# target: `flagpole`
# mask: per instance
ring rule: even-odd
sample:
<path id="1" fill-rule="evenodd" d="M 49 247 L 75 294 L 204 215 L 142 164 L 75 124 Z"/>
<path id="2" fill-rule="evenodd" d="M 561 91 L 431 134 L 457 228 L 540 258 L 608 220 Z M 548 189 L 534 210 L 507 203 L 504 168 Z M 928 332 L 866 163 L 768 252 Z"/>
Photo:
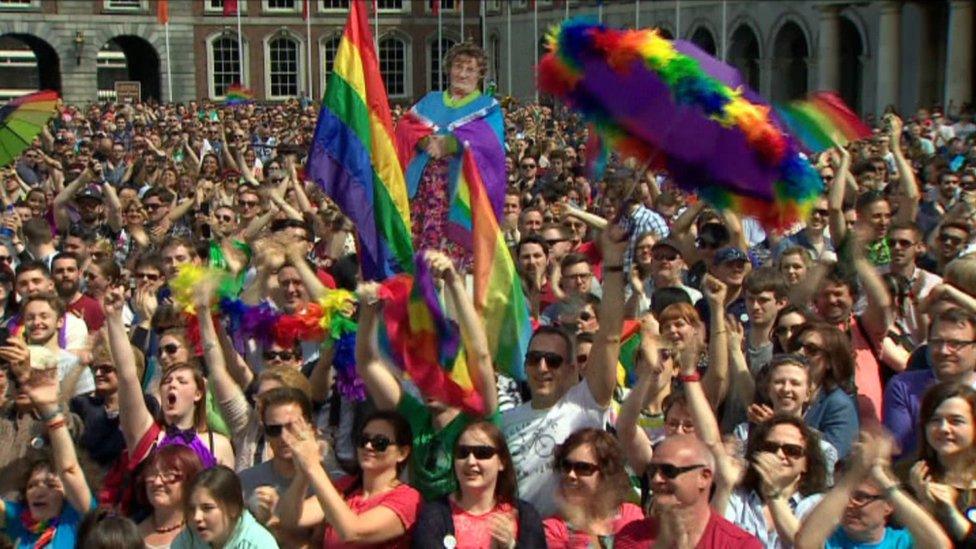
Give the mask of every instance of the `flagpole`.
<path id="1" fill-rule="evenodd" d="M 675 39 L 680 39 L 681 37 L 680 29 L 681 15 L 680 0 L 675 0 Z"/>
<path id="2" fill-rule="evenodd" d="M 438 56 L 438 63 L 439 71 L 438 78 L 439 90 L 443 90 L 443 51 L 442 28 L 442 15 L 440 7 L 438 5 L 437 20 L 438 42 L 437 46 Z"/>
<path id="3" fill-rule="evenodd" d="M 603 24 L 603 4 L 601 0 L 598 4 L 598 19 L 599 23 Z"/>
<path id="4" fill-rule="evenodd" d="M 169 101 L 174 103 L 171 66 L 170 45 L 170 39 L 168 15 L 167 16 L 167 20 L 164 26 L 165 33 L 166 60 L 168 91 Z"/>
<path id="5" fill-rule="evenodd" d="M 486 20 L 485 22 L 486 14 L 486 2 L 479 2 L 479 16 L 480 22 L 481 44 L 482 50 L 487 53 L 487 43 Z M 493 75 L 495 78 L 499 75 Z"/>
<path id="6" fill-rule="evenodd" d="M 570 15 L 570 6 L 571 0 L 565 0 L 565 13 L 564 17 L 565 19 L 569 19 Z"/>
<path id="7" fill-rule="evenodd" d="M 635 30 L 640 28 L 640 0 L 635 0 Z"/>
<path id="8" fill-rule="evenodd" d="M 727 0 L 722 0 L 722 18 L 721 16 L 722 24 L 721 51 L 721 58 L 724 63 L 727 57 Z"/>
<path id="9" fill-rule="evenodd" d="M 464 33 L 465 27 L 465 20 L 463 4 L 463 0 L 457 0 L 457 3 L 460 16 L 460 26 L 461 42 L 465 42 L 465 37 Z"/>
<path id="10" fill-rule="evenodd" d="M 306 22 L 307 46 L 307 66 L 308 100 L 310 101 L 314 100 L 313 80 L 312 57 L 311 12 L 310 0 L 302 0 L 305 2 L 304 6 L 304 10 Z"/>
<path id="11" fill-rule="evenodd" d="M 533 43 L 534 61 L 533 68 L 538 67 L 539 61 L 538 55 L 539 51 L 538 40 L 538 4 L 537 0 L 532 0 L 533 8 Z M 539 100 L 538 86 L 534 86 L 535 91 L 534 98 L 537 104 Z"/>
<path id="12" fill-rule="evenodd" d="M 512 42 L 511 19 L 511 2 L 507 2 L 506 5 L 507 15 L 506 19 L 507 37 L 507 44 L 506 48 L 507 60 L 507 82 L 508 94 L 512 96 Z"/>
<path id="13" fill-rule="evenodd" d="M 239 61 L 241 81 L 241 85 L 246 87 L 245 76 L 244 55 L 243 48 L 242 29 L 240 9 L 240 5 L 238 5 L 236 10 L 239 54 Z"/>
<path id="14" fill-rule="evenodd" d="M 374 47 L 376 51 L 378 58 L 379 54 L 378 50 L 379 28 L 379 8 L 377 0 L 373 0 L 372 5 L 374 9 Z"/>

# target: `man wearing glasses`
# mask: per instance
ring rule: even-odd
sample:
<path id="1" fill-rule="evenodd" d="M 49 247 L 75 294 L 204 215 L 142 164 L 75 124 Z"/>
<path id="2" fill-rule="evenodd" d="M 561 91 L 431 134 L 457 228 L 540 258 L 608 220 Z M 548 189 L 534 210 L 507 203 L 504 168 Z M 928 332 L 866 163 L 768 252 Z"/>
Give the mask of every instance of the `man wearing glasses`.
<path id="1" fill-rule="evenodd" d="M 653 457 L 646 470 L 654 495 L 650 515 L 643 520 L 630 523 L 617 534 L 614 544 L 623 547 L 677 547 L 758 549 L 762 547 L 759 540 L 713 511 L 709 502 L 716 464 L 713 456 L 706 444 L 694 435 L 674 435 L 666 438 L 655 448 Z"/>
<path id="2" fill-rule="evenodd" d="M 923 395 L 927 389 L 938 382 L 950 382 L 967 383 L 976 389 L 976 316 L 958 308 L 951 308 L 936 316 L 929 328 L 927 353 L 931 367 L 923 370 L 911 370 L 896 375 L 889 381 L 884 393 L 883 419 L 885 427 L 893 434 L 903 456 L 915 455 L 918 436 L 916 422 L 920 414 L 920 405 Z"/>

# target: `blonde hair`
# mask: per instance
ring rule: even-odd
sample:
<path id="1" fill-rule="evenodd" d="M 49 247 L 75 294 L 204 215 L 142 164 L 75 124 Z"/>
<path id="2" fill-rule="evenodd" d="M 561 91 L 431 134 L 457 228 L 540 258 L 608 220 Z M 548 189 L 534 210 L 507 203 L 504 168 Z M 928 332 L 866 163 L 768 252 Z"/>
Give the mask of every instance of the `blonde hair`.
<path id="1" fill-rule="evenodd" d="M 954 259 L 947 264 L 944 273 L 944 281 L 961 290 L 971 296 L 976 296 L 976 255 L 971 254 Z"/>

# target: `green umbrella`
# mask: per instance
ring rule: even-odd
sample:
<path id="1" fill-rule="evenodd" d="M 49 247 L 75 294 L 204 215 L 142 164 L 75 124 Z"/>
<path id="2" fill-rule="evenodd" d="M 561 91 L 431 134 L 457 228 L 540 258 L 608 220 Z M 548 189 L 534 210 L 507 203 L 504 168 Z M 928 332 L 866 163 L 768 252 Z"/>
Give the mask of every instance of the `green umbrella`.
<path id="1" fill-rule="evenodd" d="M 0 168 L 12 164 L 43 130 L 44 126 L 56 111 L 58 96 L 56 91 L 41 91 L 19 97 L 0 107 Z"/>

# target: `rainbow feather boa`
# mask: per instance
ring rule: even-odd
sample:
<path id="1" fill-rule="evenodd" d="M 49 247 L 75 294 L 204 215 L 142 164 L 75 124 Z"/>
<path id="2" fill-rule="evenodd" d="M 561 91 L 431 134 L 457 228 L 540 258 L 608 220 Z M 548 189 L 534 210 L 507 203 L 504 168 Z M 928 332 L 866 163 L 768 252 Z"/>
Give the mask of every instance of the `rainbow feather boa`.
<path id="1" fill-rule="evenodd" d="M 773 117 L 771 108 L 711 75 L 699 60 L 681 51 L 679 45 L 662 37 L 654 30 L 613 30 L 586 20 L 572 18 L 548 34 L 549 50 L 539 64 L 539 89 L 565 101 L 595 126 L 605 142 L 619 153 L 667 170 L 683 189 L 696 192 L 715 207 L 757 217 L 766 228 L 784 230 L 805 217 L 824 187 L 818 174 L 800 153 L 792 138 Z"/>
<path id="2" fill-rule="evenodd" d="M 355 370 L 355 341 L 357 324 L 354 319 L 356 295 L 344 289 L 330 290 L 316 303 L 310 303 L 302 314 L 284 314 L 265 302 L 254 305 L 245 303 L 239 299 L 240 286 L 237 276 L 213 266 L 182 265 L 170 285 L 174 304 L 188 319 L 187 336 L 194 348 L 200 350 L 194 298 L 197 287 L 204 283 L 212 285 L 214 300 L 217 304 L 211 314 L 223 316 L 228 322 L 227 330 L 238 353 L 244 354 L 249 338 L 264 346 L 275 343 L 288 348 L 296 341 L 329 341 L 332 346 L 337 388 L 343 397 L 361 401 L 365 399 L 365 387 Z"/>

